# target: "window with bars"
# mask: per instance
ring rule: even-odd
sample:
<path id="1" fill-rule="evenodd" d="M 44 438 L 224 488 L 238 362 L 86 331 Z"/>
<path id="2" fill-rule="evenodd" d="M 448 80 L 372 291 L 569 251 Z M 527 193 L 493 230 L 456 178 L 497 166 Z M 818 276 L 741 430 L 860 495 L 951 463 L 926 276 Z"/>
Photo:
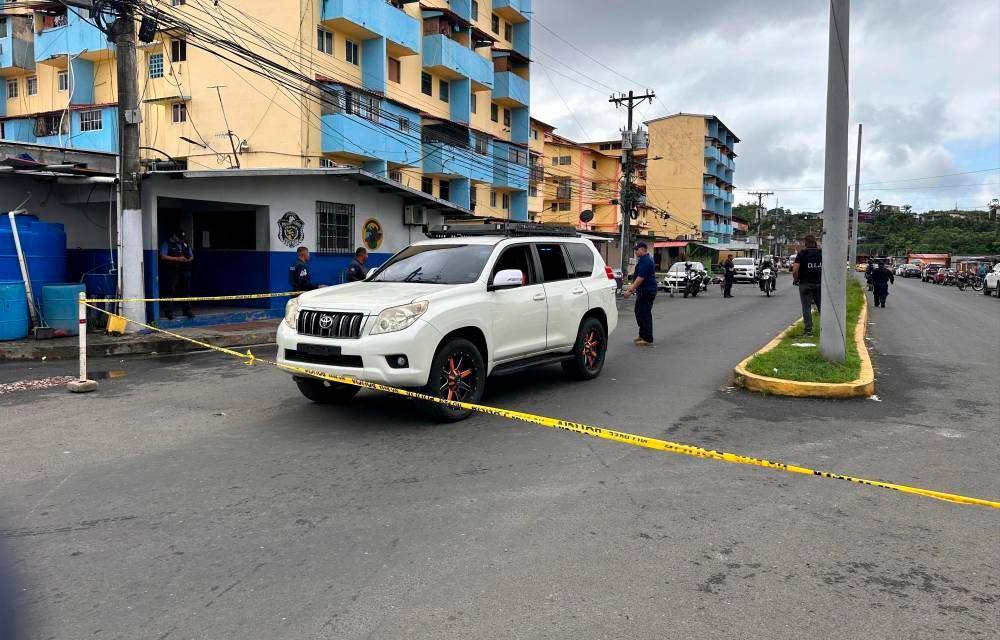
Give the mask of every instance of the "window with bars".
<path id="1" fill-rule="evenodd" d="M 510 127 L 512 122 L 511 117 L 511 111 L 505 108 L 503 111 L 503 123 L 505 127 Z"/>
<path id="2" fill-rule="evenodd" d="M 164 61 L 162 53 L 156 53 L 150 55 L 148 59 L 148 77 L 153 79 L 158 78 L 162 78 L 164 73 Z"/>
<path id="3" fill-rule="evenodd" d="M 508 161 L 514 164 L 525 166 L 528 164 L 528 157 L 529 155 L 527 150 L 519 147 L 512 146 L 508 148 Z"/>
<path id="4" fill-rule="evenodd" d="M 421 191 L 430 195 L 433 195 L 433 178 L 423 177 L 421 180 Z"/>
<path id="5" fill-rule="evenodd" d="M 426 72 L 422 72 L 421 79 L 421 90 L 423 94 L 430 96 L 432 95 L 432 76 Z"/>
<path id="6" fill-rule="evenodd" d="M 100 131 L 102 128 L 102 115 L 100 110 L 89 110 L 80 112 L 80 128 L 81 132 L 96 131 Z"/>
<path id="7" fill-rule="evenodd" d="M 499 35 L 500 31 L 500 17 L 496 14 L 492 14 L 491 21 L 491 29 L 493 33 Z"/>
<path id="8" fill-rule="evenodd" d="M 353 204 L 347 204 L 317 201 L 316 206 L 317 236 L 317 253 L 328 253 L 345 254 L 353 251 L 354 237 L 353 231 L 354 227 L 355 209 Z"/>
<path id="9" fill-rule="evenodd" d="M 28 96 L 32 96 L 37 95 L 38 91 L 38 81 L 37 76 L 31 76 L 26 79 L 26 88 Z"/>
<path id="10" fill-rule="evenodd" d="M 507 193 L 502 193 L 502 209 L 506 211 L 510 210 L 510 195 Z"/>
<path id="11" fill-rule="evenodd" d="M 320 158 L 319 163 L 319 168 L 335 168 L 336 165 L 334 161 L 328 158 Z"/>
<path id="12" fill-rule="evenodd" d="M 388 173 L 389 179 L 398 183 L 402 183 L 402 171 L 398 169 L 390 169 Z"/>
<path id="13" fill-rule="evenodd" d="M 378 122 L 381 111 L 381 100 L 369 94 L 359 94 L 352 91 L 345 91 L 345 112 L 348 114 L 353 114 L 373 122 Z"/>
<path id="14" fill-rule="evenodd" d="M 495 103 L 491 103 L 491 119 L 494 123 L 499 121 L 499 106 Z"/>
<path id="15" fill-rule="evenodd" d="M 489 155 L 489 139 L 486 135 L 474 132 L 473 134 L 474 146 L 475 152 L 484 155 Z"/>
<path id="16" fill-rule="evenodd" d="M 439 99 L 444 102 L 449 102 L 450 98 L 450 85 L 448 81 L 443 80 L 439 80 Z"/>
<path id="17" fill-rule="evenodd" d="M 508 41 L 512 41 L 512 25 L 509 23 L 505 23 L 504 28 L 504 38 Z"/>

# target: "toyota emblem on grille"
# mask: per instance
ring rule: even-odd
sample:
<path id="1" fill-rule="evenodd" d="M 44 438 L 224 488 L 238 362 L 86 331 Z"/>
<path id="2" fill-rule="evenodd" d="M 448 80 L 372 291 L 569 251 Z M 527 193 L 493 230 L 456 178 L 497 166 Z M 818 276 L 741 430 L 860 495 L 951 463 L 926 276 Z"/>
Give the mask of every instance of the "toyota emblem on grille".
<path id="1" fill-rule="evenodd" d="M 334 320 L 332 316 L 327 314 L 320 315 L 319 326 L 324 329 L 329 329 L 333 324 Z"/>

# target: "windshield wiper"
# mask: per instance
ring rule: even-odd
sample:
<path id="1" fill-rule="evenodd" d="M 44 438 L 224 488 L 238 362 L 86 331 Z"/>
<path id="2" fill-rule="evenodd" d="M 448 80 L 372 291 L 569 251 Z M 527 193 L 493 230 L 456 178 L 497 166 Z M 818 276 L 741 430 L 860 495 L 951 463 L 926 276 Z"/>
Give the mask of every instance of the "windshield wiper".
<path id="1" fill-rule="evenodd" d="M 402 282 L 410 282 L 418 275 L 422 272 L 423 268 L 422 265 L 410 273 L 404 278 L 403 278 Z"/>

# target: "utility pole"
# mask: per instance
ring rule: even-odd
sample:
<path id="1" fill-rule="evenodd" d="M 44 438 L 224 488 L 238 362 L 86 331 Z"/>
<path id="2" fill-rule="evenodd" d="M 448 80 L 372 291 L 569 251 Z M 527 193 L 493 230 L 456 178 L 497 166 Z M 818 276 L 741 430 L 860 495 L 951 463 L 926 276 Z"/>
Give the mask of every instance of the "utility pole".
<path id="1" fill-rule="evenodd" d="M 772 192 L 752 191 L 754 192 L 748 192 L 748 195 L 757 196 L 758 200 L 757 215 L 757 228 L 756 235 L 758 248 L 757 253 L 757 258 L 760 259 L 760 250 L 763 245 L 762 232 L 762 223 L 764 211 L 763 202 L 763 198 L 774 194 Z"/>
<path id="2" fill-rule="evenodd" d="M 857 253 L 859 233 L 859 202 L 860 198 L 859 193 L 860 169 L 861 155 L 862 129 L 862 124 L 858 123 L 858 131 L 856 159 L 856 169 L 854 191 L 854 200 L 852 218 L 852 230 L 849 259 L 849 263 L 852 269 L 853 269 L 857 262 Z"/>
<path id="3" fill-rule="evenodd" d="M 207 87 L 216 89 L 225 124 L 227 128 L 226 133 L 230 143 L 232 151 L 233 162 L 235 162 L 235 168 L 240 170 L 241 166 L 237 153 L 237 152 L 233 138 L 234 134 L 229 125 L 221 93 L 221 88 L 225 88 L 224 84 Z"/>
<path id="4" fill-rule="evenodd" d="M 848 256 L 847 237 L 847 215 L 849 96 L 849 30 L 850 0 L 830 0 L 830 16 L 828 58 L 828 79 L 826 113 L 823 233 L 822 305 L 820 343 L 820 352 L 827 360 L 844 363 L 846 356 L 846 289 L 845 262 Z"/>
<path id="5" fill-rule="evenodd" d="M 633 112 L 634 108 L 648 99 L 651 103 L 656 94 L 649 92 L 636 96 L 631 89 L 627 95 L 611 96 L 609 101 L 617 106 L 625 105 L 627 109 L 627 132 L 623 137 L 623 159 L 624 182 L 620 192 L 621 226 L 621 268 L 623 276 L 623 281 L 627 282 L 628 272 L 628 260 L 630 240 L 630 226 L 635 205 L 632 186 L 632 177 L 634 169 L 632 142 L 635 138 L 633 128 Z M 625 138 L 629 139 L 629 144 L 624 144 Z"/>
<path id="6" fill-rule="evenodd" d="M 140 193 L 140 161 L 139 156 L 141 115 L 137 105 L 138 97 L 136 54 L 136 32 L 134 8 L 130 2 L 117 2 L 118 17 L 112 28 L 116 47 L 120 144 L 119 178 L 121 201 L 119 267 L 122 271 L 122 286 L 121 297 L 126 298 L 145 298 L 143 282 L 143 218 Z M 131 319 L 145 322 L 145 304 L 140 302 L 123 303 L 122 314 Z"/>

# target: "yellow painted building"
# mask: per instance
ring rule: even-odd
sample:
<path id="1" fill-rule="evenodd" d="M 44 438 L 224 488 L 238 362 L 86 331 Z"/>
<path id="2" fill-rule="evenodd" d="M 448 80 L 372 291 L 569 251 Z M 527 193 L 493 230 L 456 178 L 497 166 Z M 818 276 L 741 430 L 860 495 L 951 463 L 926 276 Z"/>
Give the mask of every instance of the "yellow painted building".
<path id="1" fill-rule="evenodd" d="M 137 53 L 143 156 L 148 161 L 172 159 L 191 169 L 356 166 L 420 189 L 481 215 L 528 219 L 529 149 L 542 155 L 530 125 L 530 0 L 332 0 L 327 2 L 258 0 L 236 3 L 212 3 L 159 0 L 153 4 L 162 12 L 154 42 L 141 44 Z M 115 52 L 86 10 L 45 1 L 7 11 L 0 34 L 0 75 L 5 83 L 0 120 L 4 140 L 117 152 L 118 109 Z M 208 43 L 223 38 L 282 68 L 256 62 Z M 171 20 L 182 21 L 192 29 L 170 28 Z"/>
<path id="2" fill-rule="evenodd" d="M 549 132 L 545 137 L 543 166 L 545 171 L 544 182 L 539 185 L 539 192 L 542 199 L 542 210 L 538 217 L 540 222 L 574 224 L 580 229 L 614 233 L 620 228 L 620 208 L 617 203 L 619 184 L 621 177 L 621 162 L 619 157 L 605 154 L 589 146 Z M 591 211 L 594 215 L 589 222 L 581 221 L 581 213 Z"/>
<path id="3" fill-rule="evenodd" d="M 715 115 L 679 113 L 647 122 L 649 141 L 646 157 L 645 189 L 648 205 L 662 214 L 650 217 L 654 233 L 658 237 L 697 239 L 713 244 L 731 242 L 733 234 L 732 215 L 735 145 L 739 140 Z"/>

